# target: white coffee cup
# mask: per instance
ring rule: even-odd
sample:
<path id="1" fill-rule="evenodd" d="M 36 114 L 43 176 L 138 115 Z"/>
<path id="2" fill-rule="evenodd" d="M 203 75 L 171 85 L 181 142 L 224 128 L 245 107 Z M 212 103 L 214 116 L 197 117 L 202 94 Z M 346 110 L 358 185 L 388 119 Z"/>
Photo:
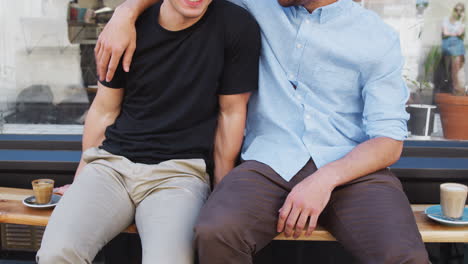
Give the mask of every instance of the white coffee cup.
<path id="1" fill-rule="evenodd" d="M 468 188 L 466 185 L 454 183 L 445 183 L 440 185 L 440 199 L 442 210 L 444 216 L 450 219 L 460 219 L 463 215 L 467 197 L 468 192 Z"/>

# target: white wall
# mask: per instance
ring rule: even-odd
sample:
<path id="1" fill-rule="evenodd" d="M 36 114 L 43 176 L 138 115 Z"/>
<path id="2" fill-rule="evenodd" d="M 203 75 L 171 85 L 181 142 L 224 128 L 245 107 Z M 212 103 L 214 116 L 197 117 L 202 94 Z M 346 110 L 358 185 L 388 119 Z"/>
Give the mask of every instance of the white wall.
<path id="1" fill-rule="evenodd" d="M 5 111 L 13 105 L 19 92 L 23 89 L 33 84 L 43 84 L 48 85 L 53 89 L 55 103 L 60 102 L 67 94 L 70 86 L 82 86 L 80 67 L 80 53 L 78 45 L 72 45 L 68 42 L 66 17 L 68 0 L 0 0 L 0 111 Z"/>

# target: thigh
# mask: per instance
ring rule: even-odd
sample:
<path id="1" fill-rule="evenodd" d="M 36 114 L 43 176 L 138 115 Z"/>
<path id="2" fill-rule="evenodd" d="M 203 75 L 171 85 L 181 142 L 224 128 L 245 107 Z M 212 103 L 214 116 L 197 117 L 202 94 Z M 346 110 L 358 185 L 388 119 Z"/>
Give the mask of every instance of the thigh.
<path id="1" fill-rule="evenodd" d="M 210 190 L 208 182 L 194 176 L 180 176 L 166 181 L 166 183 L 159 186 L 149 195 L 141 201 L 136 210 L 135 220 L 141 239 L 143 251 L 143 263 L 175 263 L 186 264 L 193 263 L 194 259 L 193 236 L 194 234 L 193 229 L 200 210 L 209 194 Z"/>
<path id="2" fill-rule="evenodd" d="M 339 187 L 333 192 L 329 203 L 321 216 L 320 223 L 328 228 L 337 239 L 349 251 L 362 263 L 415 263 L 410 261 L 400 262 L 399 258 L 406 259 L 410 250 L 424 253 L 424 248 L 410 205 L 398 179 L 387 169 L 360 178 L 344 186 Z"/>
<path id="3" fill-rule="evenodd" d="M 41 251 L 47 251 L 51 250 L 68 252 L 75 252 L 71 258 L 77 257 L 81 259 L 72 263 L 82 263 L 82 258 L 90 262 L 97 253 L 104 245 L 128 226 L 132 222 L 134 213 L 134 207 L 125 189 L 115 176 L 115 172 L 111 168 L 97 164 L 92 163 L 85 166 L 82 172 L 76 179 L 54 210 L 45 232 L 41 248 Z"/>
<path id="4" fill-rule="evenodd" d="M 283 179 L 267 165 L 256 161 L 246 161 L 229 173 L 215 188 L 201 212 L 197 227 L 200 233 L 220 233 L 225 241 L 230 241 L 234 246 L 240 243 L 242 247 L 247 246 L 248 248 L 241 251 L 249 251 L 250 255 L 256 253 L 265 246 L 277 235 L 276 228 L 278 217 L 278 210 L 282 206 L 287 195 L 291 189 L 291 185 Z"/>

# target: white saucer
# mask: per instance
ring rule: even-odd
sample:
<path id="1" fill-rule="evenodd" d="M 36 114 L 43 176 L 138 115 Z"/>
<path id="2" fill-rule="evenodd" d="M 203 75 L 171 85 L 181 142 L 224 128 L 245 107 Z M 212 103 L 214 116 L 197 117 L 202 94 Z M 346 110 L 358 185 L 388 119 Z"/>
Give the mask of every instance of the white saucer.
<path id="1" fill-rule="evenodd" d="M 425 210 L 425 214 L 431 219 L 440 223 L 448 225 L 461 226 L 468 225 L 468 208 L 464 208 L 464 213 L 461 219 L 455 220 L 444 217 L 442 213 L 441 206 L 439 205 L 436 205 L 429 207 Z"/>
<path id="2" fill-rule="evenodd" d="M 36 204 L 36 201 L 35 196 L 30 196 L 26 198 L 23 200 L 23 204 L 28 207 L 35 208 L 51 208 L 55 207 L 58 202 L 60 201 L 61 197 L 60 195 L 54 194 L 53 194 L 50 202 L 46 204 Z"/>

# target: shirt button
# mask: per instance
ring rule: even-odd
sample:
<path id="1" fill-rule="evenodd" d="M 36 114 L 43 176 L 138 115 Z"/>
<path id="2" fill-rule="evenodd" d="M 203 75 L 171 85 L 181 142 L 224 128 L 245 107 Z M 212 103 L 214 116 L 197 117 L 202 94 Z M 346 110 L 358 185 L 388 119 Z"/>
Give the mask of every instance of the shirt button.
<path id="1" fill-rule="evenodd" d="M 298 49 L 302 48 L 302 45 L 301 44 L 297 44 L 296 46 Z"/>
<path id="2" fill-rule="evenodd" d="M 296 95 L 296 97 L 298 100 L 302 100 L 302 96 L 298 95 Z"/>
<path id="3" fill-rule="evenodd" d="M 309 24 L 310 22 L 309 18 L 308 20 L 307 18 L 305 21 L 306 24 Z"/>
<path id="4" fill-rule="evenodd" d="M 305 118 L 308 120 L 311 119 L 311 116 L 307 114 L 306 116 L 305 114 Z"/>
<path id="5" fill-rule="evenodd" d="M 294 74 L 290 74 L 288 75 L 289 79 L 294 79 L 295 75 L 294 77 Z"/>

